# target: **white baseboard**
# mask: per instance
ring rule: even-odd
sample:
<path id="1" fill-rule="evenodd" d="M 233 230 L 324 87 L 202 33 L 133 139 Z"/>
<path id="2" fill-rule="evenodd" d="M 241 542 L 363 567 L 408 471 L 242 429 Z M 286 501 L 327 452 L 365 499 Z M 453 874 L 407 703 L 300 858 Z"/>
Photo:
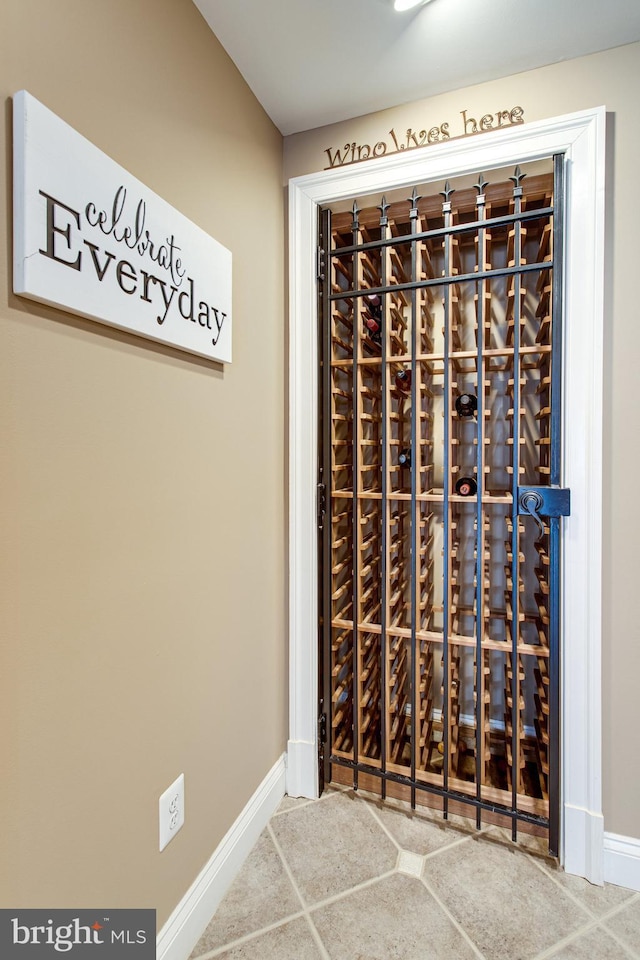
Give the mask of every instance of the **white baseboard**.
<path id="1" fill-rule="evenodd" d="M 605 832 L 604 837 L 604 878 L 606 882 L 629 888 L 636 891 L 640 891 L 640 839 L 631 838 Z"/>
<path id="2" fill-rule="evenodd" d="M 285 755 L 283 754 L 266 776 L 215 851 L 210 859 L 158 934 L 156 950 L 157 960 L 187 960 L 220 902 L 226 893 L 247 856 L 278 806 L 285 793 L 286 773 Z"/>

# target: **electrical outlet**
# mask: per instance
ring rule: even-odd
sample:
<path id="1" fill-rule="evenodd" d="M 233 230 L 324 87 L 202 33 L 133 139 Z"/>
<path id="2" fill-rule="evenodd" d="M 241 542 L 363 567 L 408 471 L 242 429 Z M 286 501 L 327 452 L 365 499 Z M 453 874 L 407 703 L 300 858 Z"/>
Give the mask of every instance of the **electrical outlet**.
<path id="1" fill-rule="evenodd" d="M 182 827 L 185 816 L 184 793 L 184 777 L 182 773 L 174 782 L 161 796 L 159 800 L 159 850 L 162 851 Z"/>

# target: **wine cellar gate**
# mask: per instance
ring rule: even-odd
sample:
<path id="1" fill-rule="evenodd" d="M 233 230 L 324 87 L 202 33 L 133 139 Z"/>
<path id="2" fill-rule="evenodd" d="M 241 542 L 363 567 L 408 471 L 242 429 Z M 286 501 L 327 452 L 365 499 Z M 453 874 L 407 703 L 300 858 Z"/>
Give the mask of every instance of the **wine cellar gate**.
<path id="1" fill-rule="evenodd" d="M 550 852 L 557 855 L 559 823 L 559 594 L 560 516 L 569 512 L 569 491 L 561 489 L 562 262 L 564 157 L 560 155 L 488 182 L 483 175 L 437 188 L 414 188 L 410 199 L 365 198 L 362 209 L 321 209 L 319 254 L 322 420 L 318 500 L 321 565 L 321 783 L 336 782 L 441 808 L 446 819 L 450 811 L 511 826 L 514 841 L 519 830 L 548 834 Z"/>

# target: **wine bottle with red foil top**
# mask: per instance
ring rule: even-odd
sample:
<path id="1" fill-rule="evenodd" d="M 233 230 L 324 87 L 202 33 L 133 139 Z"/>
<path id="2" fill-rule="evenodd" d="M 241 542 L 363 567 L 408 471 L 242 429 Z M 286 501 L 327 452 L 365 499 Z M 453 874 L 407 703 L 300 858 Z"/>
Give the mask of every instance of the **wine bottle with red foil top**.
<path id="1" fill-rule="evenodd" d="M 400 467 L 405 468 L 411 468 L 412 459 L 411 448 L 402 448 L 398 456 L 398 463 Z"/>
<path id="2" fill-rule="evenodd" d="M 475 395 L 468 393 L 463 393 L 456 398 L 455 403 L 456 412 L 460 418 L 469 418 L 474 416 L 477 410 L 477 398 Z"/>
<path id="3" fill-rule="evenodd" d="M 381 345 L 381 325 L 374 317 L 365 317 L 364 322 L 368 337 L 372 341 L 377 345 Z"/>
<path id="4" fill-rule="evenodd" d="M 477 490 L 477 483 L 473 477 L 460 477 L 455 485 L 455 490 L 458 495 L 466 497 L 475 495 Z"/>
<path id="5" fill-rule="evenodd" d="M 377 345 L 381 345 L 382 315 L 382 302 L 380 296 L 376 294 L 371 294 L 364 297 L 365 314 L 364 321 L 368 336 Z"/>
<path id="6" fill-rule="evenodd" d="M 412 377 L 411 370 L 402 368 L 395 375 L 395 385 L 397 390 L 401 393 L 408 394 L 411 390 Z"/>

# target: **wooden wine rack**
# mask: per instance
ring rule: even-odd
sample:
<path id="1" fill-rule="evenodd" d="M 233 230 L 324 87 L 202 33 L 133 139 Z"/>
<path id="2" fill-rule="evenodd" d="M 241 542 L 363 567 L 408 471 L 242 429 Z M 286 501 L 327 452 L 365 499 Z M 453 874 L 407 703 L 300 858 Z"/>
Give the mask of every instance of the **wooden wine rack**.
<path id="1" fill-rule="evenodd" d="M 325 700 L 330 718 L 328 765 L 335 781 L 376 784 L 381 792 L 429 803 L 456 801 L 478 820 L 491 805 L 520 827 L 548 822 L 550 811 L 550 682 L 550 567 L 549 526 L 541 538 L 532 519 L 518 515 L 513 503 L 518 486 L 550 484 L 553 431 L 553 375 L 554 173 L 523 178 L 518 168 L 513 178 L 489 185 L 481 178 L 475 187 L 404 200 L 326 216 L 327 273 L 324 340 L 325 448 L 328 506 L 325 540 Z M 477 410 L 470 415 L 459 414 L 455 401 L 466 394 L 476 398 Z M 478 486 L 471 496 L 456 492 L 456 484 L 466 478 Z"/>

